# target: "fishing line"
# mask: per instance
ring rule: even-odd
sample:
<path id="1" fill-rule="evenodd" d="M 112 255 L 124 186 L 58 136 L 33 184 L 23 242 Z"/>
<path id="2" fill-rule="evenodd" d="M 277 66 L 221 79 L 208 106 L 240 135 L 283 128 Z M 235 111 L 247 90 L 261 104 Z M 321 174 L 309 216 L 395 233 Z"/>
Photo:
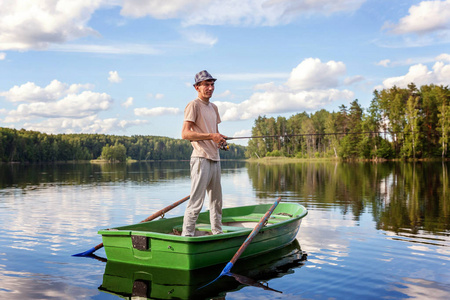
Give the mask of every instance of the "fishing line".
<path id="1" fill-rule="evenodd" d="M 241 139 L 265 138 L 280 138 L 295 137 L 312 136 L 316 136 L 337 135 L 342 135 L 363 134 L 388 134 L 390 135 L 402 133 L 400 134 L 411 134 L 415 132 L 407 132 L 409 133 L 401 132 L 390 132 L 386 131 L 380 132 L 366 131 L 368 132 L 345 132 L 323 133 L 317 133 L 299 134 L 295 134 L 273 135 L 265 135 L 257 136 L 235 137 L 229 137 L 225 138 L 226 140 Z"/>

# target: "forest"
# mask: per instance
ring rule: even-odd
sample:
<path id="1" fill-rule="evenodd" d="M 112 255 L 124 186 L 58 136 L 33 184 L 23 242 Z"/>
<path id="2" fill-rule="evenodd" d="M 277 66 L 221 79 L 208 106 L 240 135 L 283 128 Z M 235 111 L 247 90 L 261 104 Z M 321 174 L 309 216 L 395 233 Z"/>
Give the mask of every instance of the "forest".
<path id="1" fill-rule="evenodd" d="M 192 147 L 189 141 L 157 136 L 122 136 L 98 134 L 61 134 L 55 135 L 42 133 L 34 131 L 20 130 L 5 128 L 0 128 L 0 162 L 24 162 L 29 163 L 74 161 L 89 160 L 101 158 L 111 161 L 124 161 L 128 159 L 141 161 L 156 160 L 189 160 L 192 151 Z M 245 159 L 245 146 L 230 144 L 230 151 L 221 151 L 221 159 Z"/>
<path id="2" fill-rule="evenodd" d="M 295 114 L 288 118 L 259 116 L 255 121 L 252 130 L 252 137 L 262 137 L 250 139 L 247 147 L 230 144 L 230 151 L 221 151 L 221 159 L 244 159 L 250 157 L 280 156 L 302 158 L 379 159 L 402 159 L 449 158 L 448 145 L 450 141 L 450 91 L 448 86 L 424 85 L 418 88 L 412 83 L 406 88 L 395 87 L 375 91 L 369 108 L 363 109 L 356 98 L 347 106 L 341 105 L 338 112 L 329 112 L 323 109 L 310 114 L 305 112 Z M 0 162 L 26 162 L 30 163 L 89 160 L 101 158 L 111 161 L 123 161 L 131 159 L 140 161 L 155 160 L 188 160 L 192 151 L 189 141 L 158 136 L 122 136 L 99 134 L 47 134 L 34 131 L 20 130 L 0 127 Z"/>
<path id="3" fill-rule="evenodd" d="M 247 157 L 283 156 L 287 157 L 310 158 L 373 159 L 411 159 L 434 158 L 450 158 L 448 148 L 450 132 L 450 91 L 448 86 L 424 85 L 418 88 L 412 83 L 406 88 L 393 87 L 389 89 L 375 90 L 369 108 L 363 109 L 356 98 L 348 107 L 342 104 L 337 112 L 329 112 L 323 109 L 311 114 L 305 112 L 296 114 L 288 118 L 282 117 L 277 118 L 261 116 L 256 119 L 252 131 L 252 136 L 263 136 L 249 140 L 246 152 Z"/>

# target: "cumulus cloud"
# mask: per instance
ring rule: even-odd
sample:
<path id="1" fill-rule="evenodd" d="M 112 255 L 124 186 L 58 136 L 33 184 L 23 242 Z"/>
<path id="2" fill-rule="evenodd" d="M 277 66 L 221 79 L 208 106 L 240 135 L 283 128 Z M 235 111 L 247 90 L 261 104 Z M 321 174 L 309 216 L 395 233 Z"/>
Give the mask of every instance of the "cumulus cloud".
<path id="1" fill-rule="evenodd" d="M 14 1 L 2 1 L 2 7 L 0 11 L 0 50 L 14 50 L 43 49 L 47 48 L 49 44 L 58 43 L 63 43 L 74 39 L 89 35 L 98 35 L 98 33 L 87 25 L 92 14 L 99 8 L 107 2 L 106 0 L 81 0 L 77 1 L 67 0 L 16 0 Z"/>
<path id="2" fill-rule="evenodd" d="M 4 92 L 0 92 L 0 96 L 5 97 L 8 101 L 15 102 L 49 102 L 54 101 L 63 97 L 73 94 L 79 93 L 80 91 L 92 89 L 94 85 L 88 84 L 75 84 L 69 85 L 61 82 L 57 80 L 53 80 L 50 84 L 43 88 L 38 86 L 32 82 L 28 82 L 24 84 L 19 86 L 15 86 L 8 91 Z"/>
<path id="3" fill-rule="evenodd" d="M 409 10 L 409 14 L 399 20 L 398 24 L 386 23 L 384 27 L 390 29 L 391 32 L 395 34 L 410 34 L 408 33 L 423 34 L 444 30 L 448 30 L 450 27 L 450 0 L 444 1 L 423 1 L 416 5 L 411 6 Z"/>
<path id="4" fill-rule="evenodd" d="M 322 63 L 320 59 L 309 58 L 306 59 L 293 69 L 286 85 L 293 89 L 309 90 L 319 88 L 331 88 L 339 85 L 339 77 L 346 73 L 346 68 L 344 63 L 340 62 L 330 61 L 326 63 Z"/>
<path id="5" fill-rule="evenodd" d="M 264 85 L 259 83 L 258 90 L 262 90 L 251 95 L 249 99 L 240 103 L 224 102 L 218 101 L 214 103 L 218 106 L 223 121 L 236 120 L 244 120 L 254 118 L 260 115 L 277 113 L 296 112 L 305 110 L 312 111 L 323 107 L 334 101 L 341 100 L 349 100 L 354 97 L 354 92 L 347 90 L 340 90 L 336 88 L 340 85 L 341 78 L 345 75 L 346 66 L 341 62 L 330 61 L 323 64 L 319 59 L 308 58 L 301 62 L 297 67 L 293 69 L 286 83 L 278 86 L 272 83 Z"/>
<path id="6" fill-rule="evenodd" d="M 85 91 L 79 94 L 71 94 L 57 101 L 51 102 L 35 102 L 28 104 L 22 104 L 18 105 L 17 109 L 9 112 L 5 122 L 14 122 L 26 119 L 41 118 L 56 118 L 60 117 L 75 118 L 83 118 L 97 113 L 97 112 L 109 109 L 112 102 L 111 96 L 105 93 L 97 93 L 89 91 Z"/>
<path id="7" fill-rule="evenodd" d="M 6 57 L 6 53 L 0 52 L 0 60 L 4 60 Z"/>
<path id="8" fill-rule="evenodd" d="M 109 74 L 108 80 L 113 83 L 119 83 L 123 80 L 122 79 L 119 75 L 117 71 L 110 71 Z"/>
<path id="9" fill-rule="evenodd" d="M 132 97 L 128 97 L 126 101 L 123 104 L 122 102 L 122 106 L 126 107 L 127 108 L 131 106 L 132 105 L 133 105 L 134 98 Z"/>
<path id="10" fill-rule="evenodd" d="M 142 125 L 149 122 L 145 120 L 131 120 L 133 121 L 120 120 L 115 118 L 101 119 L 96 115 L 94 115 L 83 118 L 76 119 L 62 118 L 47 119 L 41 122 L 33 123 L 25 123 L 23 127 L 28 130 L 33 130 L 43 132 L 56 134 L 61 133 L 107 133 L 120 131 L 124 131 L 129 127 Z"/>
<path id="11" fill-rule="evenodd" d="M 443 53 L 443 54 L 438 55 L 435 59 L 438 61 L 443 61 L 450 62 L 450 54 Z"/>
<path id="12" fill-rule="evenodd" d="M 63 83 L 57 80 L 53 80 L 48 86 L 41 87 L 32 82 L 29 82 L 19 86 L 14 86 L 9 90 L 4 92 L 0 92 L 0 96 L 4 97 L 9 101 L 15 103 L 15 109 L 3 111 L 4 116 L 3 123 L 22 123 L 21 127 L 30 130 L 36 130 L 44 132 L 53 133 L 94 132 L 108 132 L 108 130 L 116 129 L 120 130 L 135 124 L 143 124 L 141 120 L 125 121 L 114 119 L 107 119 L 103 120 L 98 117 L 98 113 L 109 110 L 112 107 L 113 101 L 112 97 L 105 93 L 100 93 L 92 91 L 94 85 L 86 84 L 70 84 Z"/>
<path id="13" fill-rule="evenodd" d="M 89 90 L 81 91 L 92 86 L 88 85 L 80 85 L 78 84 L 68 85 L 55 80 L 46 87 L 42 88 L 33 83 L 28 83 L 21 86 L 17 86 L 6 92 L 0 93 L 0 96 L 4 96 L 12 102 L 22 102 L 13 110 L 9 110 L 4 109 L 0 110 L 5 116 L 3 120 L 4 123 L 24 122 L 21 128 L 49 133 L 107 133 L 119 131 L 125 131 L 128 127 L 136 126 L 148 123 L 148 120 L 132 120 L 130 121 L 113 118 L 101 119 L 98 115 L 100 112 L 109 110 L 113 101 L 110 95 L 103 93 L 97 93 Z M 127 106 L 132 104 L 133 98 L 129 97 L 123 105 Z"/>
<path id="14" fill-rule="evenodd" d="M 322 90 L 300 91 L 295 92 L 291 91 L 269 91 L 261 93 L 255 93 L 246 101 L 237 104 L 229 102 L 213 102 L 218 106 L 223 121 L 238 120 L 245 120 L 254 118 L 260 115 L 301 111 L 305 110 L 310 111 L 318 109 L 334 101 L 343 99 L 350 100 L 355 94 L 347 89 L 342 91 L 335 89 Z"/>
<path id="15" fill-rule="evenodd" d="M 179 108 L 163 107 L 158 107 L 154 108 L 150 108 L 152 109 L 146 108 L 138 108 L 134 109 L 134 112 L 136 116 L 143 116 L 150 117 L 166 115 L 173 115 L 180 114 L 181 110 Z"/>
<path id="16" fill-rule="evenodd" d="M 431 71 L 426 65 L 421 64 L 417 64 L 410 67 L 407 74 L 401 76 L 388 78 L 384 80 L 382 86 L 376 87 L 377 89 L 390 88 L 394 86 L 394 85 L 399 87 L 406 88 L 409 83 L 414 82 L 418 86 L 430 84 L 443 85 L 447 85 L 450 81 L 450 64 L 446 64 L 442 61 L 437 61 L 433 66 Z"/>

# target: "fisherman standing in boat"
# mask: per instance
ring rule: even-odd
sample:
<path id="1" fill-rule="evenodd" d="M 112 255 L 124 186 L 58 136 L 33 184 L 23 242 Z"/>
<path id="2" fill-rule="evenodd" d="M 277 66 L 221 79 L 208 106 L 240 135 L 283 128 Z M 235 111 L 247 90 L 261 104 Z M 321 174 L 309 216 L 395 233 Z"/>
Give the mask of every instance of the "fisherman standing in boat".
<path id="1" fill-rule="evenodd" d="M 184 119 L 182 131 L 182 138 L 191 141 L 193 148 L 190 162 L 191 176 L 191 190 L 190 199 L 186 208 L 183 224 L 182 236 L 194 236 L 195 232 L 195 225 L 199 214 L 202 208 L 206 193 L 208 191 L 211 229 L 213 234 L 218 234 L 222 233 L 222 202 L 221 171 L 219 151 L 219 147 L 226 143 L 226 136 L 219 134 L 218 125 L 221 121 L 217 106 L 210 102 L 214 89 L 215 80 L 205 69 L 195 75 L 195 80 L 194 87 L 198 93 L 198 97 L 194 100 L 188 103 L 184 112 Z"/>

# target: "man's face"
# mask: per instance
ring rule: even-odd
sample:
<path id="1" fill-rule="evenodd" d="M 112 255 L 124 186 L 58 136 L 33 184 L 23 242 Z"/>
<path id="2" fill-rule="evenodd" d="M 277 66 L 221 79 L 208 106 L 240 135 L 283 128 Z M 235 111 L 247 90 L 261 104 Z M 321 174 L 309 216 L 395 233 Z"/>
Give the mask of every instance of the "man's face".
<path id="1" fill-rule="evenodd" d="M 208 100 L 211 98 L 214 91 L 214 81 L 212 80 L 207 80 L 209 81 L 204 81 L 195 86 L 195 90 L 196 89 L 198 93 L 198 97 L 202 99 L 203 100 Z"/>

